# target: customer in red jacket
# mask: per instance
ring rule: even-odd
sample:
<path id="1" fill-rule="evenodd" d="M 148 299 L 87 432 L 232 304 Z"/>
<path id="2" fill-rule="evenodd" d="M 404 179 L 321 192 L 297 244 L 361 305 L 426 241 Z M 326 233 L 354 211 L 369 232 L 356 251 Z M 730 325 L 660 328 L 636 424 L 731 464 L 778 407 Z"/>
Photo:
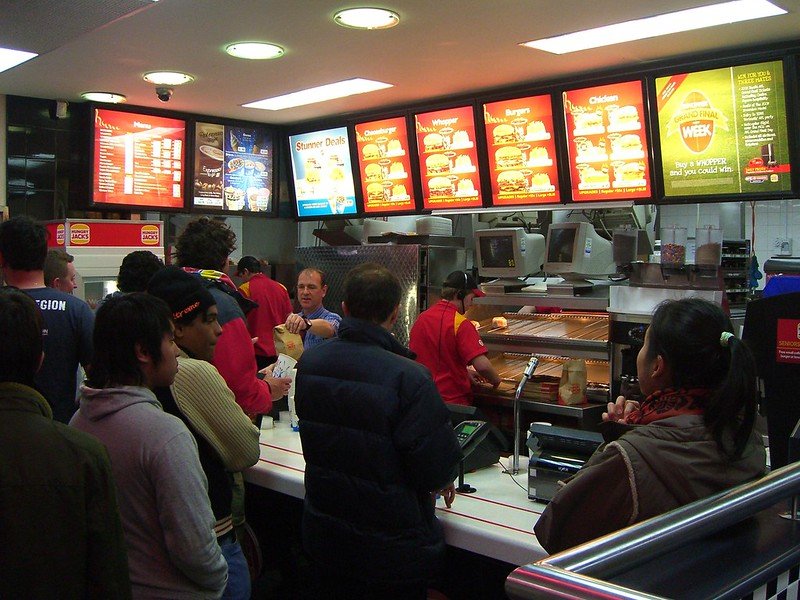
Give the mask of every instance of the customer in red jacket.
<path id="1" fill-rule="evenodd" d="M 270 412 L 272 405 L 272 397 L 280 398 L 288 392 L 288 381 L 269 377 L 259 381 L 252 338 L 247 328 L 245 312 L 253 308 L 253 303 L 242 296 L 225 271 L 230 253 L 236 248 L 236 236 L 228 226 L 220 221 L 203 217 L 189 223 L 176 241 L 176 257 L 178 265 L 199 277 L 215 299 L 218 309 L 218 321 L 222 328 L 222 334 L 218 340 L 213 362 L 235 396 L 237 402 L 248 416 L 252 417 Z"/>
<path id="2" fill-rule="evenodd" d="M 292 311 L 292 307 L 287 290 L 283 285 L 267 277 L 261 270 L 261 263 L 254 256 L 244 256 L 237 265 L 237 275 L 243 279 L 244 283 L 239 286 L 239 290 L 243 295 L 256 303 L 257 307 L 251 310 L 247 315 L 248 328 L 251 335 L 257 339 L 254 344 L 256 360 L 259 370 L 275 362 L 277 358 L 273 336 L 273 331 L 275 326 L 284 324 L 288 316 Z"/>

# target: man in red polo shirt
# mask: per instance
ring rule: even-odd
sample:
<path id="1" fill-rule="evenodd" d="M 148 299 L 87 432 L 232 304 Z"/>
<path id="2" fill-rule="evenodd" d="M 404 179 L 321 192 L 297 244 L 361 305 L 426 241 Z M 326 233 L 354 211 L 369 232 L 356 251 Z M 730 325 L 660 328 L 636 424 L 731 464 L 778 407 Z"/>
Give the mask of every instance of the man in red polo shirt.
<path id="1" fill-rule="evenodd" d="M 245 281 L 238 289 L 244 296 L 256 302 L 258 306 L 247 314 L 248 329 L 251 335 L 258 338 L 254 346 L 257 365 L 260 370 L 275 362 L 277 358 L 273 336 L 273 330 L 275 326 L 284 324 L 288 316 L 293 310 L 286 287 L 262 274 L 260 261 L 252 256 L 244 256 L 237 264 L 237 275 Z"/>
<path id="2" fill-rule="evenodd" d="M 472 405 L 472 384 L 487 382 L 496 388 L 502 381 L 486 355 L 487 351 L 475 327 L 464 315 L 475 297 L 484 296 L 472 275 L 463 271 L 454 271 L 446 278 L 441 291 L 441 300 L 420 315 L 411 330 L 409 347 L 417 356 L 416 360 L 428 368 L 432 375 L 436 386 L 445 402 L 464 405 Z"/>

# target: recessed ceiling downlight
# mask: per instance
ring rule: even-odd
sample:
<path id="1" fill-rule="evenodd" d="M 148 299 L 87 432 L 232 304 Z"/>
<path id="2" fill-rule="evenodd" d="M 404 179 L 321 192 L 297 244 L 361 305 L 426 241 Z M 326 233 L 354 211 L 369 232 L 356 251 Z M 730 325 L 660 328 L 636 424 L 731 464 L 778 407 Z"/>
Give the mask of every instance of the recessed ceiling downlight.
<path id="1" fill-rule="evenodd" d="M 84 99 L 90 101 L 106 103 L 124 103 L 127 99 L 125 95 L 111 92 L 85 92 L 80 95 Z"/>
<path id="2" fill-rule="evenodd" d="M 399 23 L 399 15 L 392 11 L 380 8 L 362 7 L 348 9 L 337 12 L 334 16 L 334 21 L 341 26 L 360 29 L 385 29 L 393 27 Z"/>
<path id="3" fill-rule="evenodd" d="M 144 80 L 155 85 L 173 86 L 185 84 L 194 81 L 194 76 L 185 73 L 174 71 L 154 71 L 146 73 L 143 77 Z"/>
<path id="4" fill-rule="evenodd" d="M 238 58 L 254 60 L 261 60 L 279 58 L 285 54 L 285 50 L 280 46 L 274 44 L 262 42 L 237 42 L 227 45 L 225 49 L 227 54 Z"/>

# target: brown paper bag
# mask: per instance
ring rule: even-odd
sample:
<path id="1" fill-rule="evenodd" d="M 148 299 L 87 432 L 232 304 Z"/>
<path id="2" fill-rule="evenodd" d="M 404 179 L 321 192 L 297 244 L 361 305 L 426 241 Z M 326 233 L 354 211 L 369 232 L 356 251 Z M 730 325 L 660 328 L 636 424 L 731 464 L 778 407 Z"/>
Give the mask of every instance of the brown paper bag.
<path id="1" fill-rule="evenodd" d="M 587 374 L 585 361 L 581 359 L 573 359 L 565 362 L 562 367 L 562 372 L 558 390 L 558 403 L 564 405 L 574 405 L 586 403 Z"/>
<path id="2" fill-rule="evenodd" d="M 289 356 L 298 361 L 303 351 L 303 342 L 300 335 L 291 333 L 287 331 L 285 325 L 279 325 L 274 327 L 274 332 L 273 336 L 275 346 L 276 354 L 282 353 Z"/>

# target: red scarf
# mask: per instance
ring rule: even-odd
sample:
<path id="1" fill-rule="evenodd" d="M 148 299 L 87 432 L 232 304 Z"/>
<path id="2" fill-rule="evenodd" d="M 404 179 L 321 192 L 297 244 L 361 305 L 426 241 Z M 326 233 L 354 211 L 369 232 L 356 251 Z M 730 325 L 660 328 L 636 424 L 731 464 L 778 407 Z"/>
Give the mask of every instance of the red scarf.
<path id="1" fill-rule="evenodd" d="M 629 424 L 645 424 L 679 415 L 698 415 L 703 414 L 709 397 L 713 391 L 707 388 L 681 389 L 669 389 L 656 391 L 645 399 L 638 410 L 632 411 L 624 421 Z"/>

